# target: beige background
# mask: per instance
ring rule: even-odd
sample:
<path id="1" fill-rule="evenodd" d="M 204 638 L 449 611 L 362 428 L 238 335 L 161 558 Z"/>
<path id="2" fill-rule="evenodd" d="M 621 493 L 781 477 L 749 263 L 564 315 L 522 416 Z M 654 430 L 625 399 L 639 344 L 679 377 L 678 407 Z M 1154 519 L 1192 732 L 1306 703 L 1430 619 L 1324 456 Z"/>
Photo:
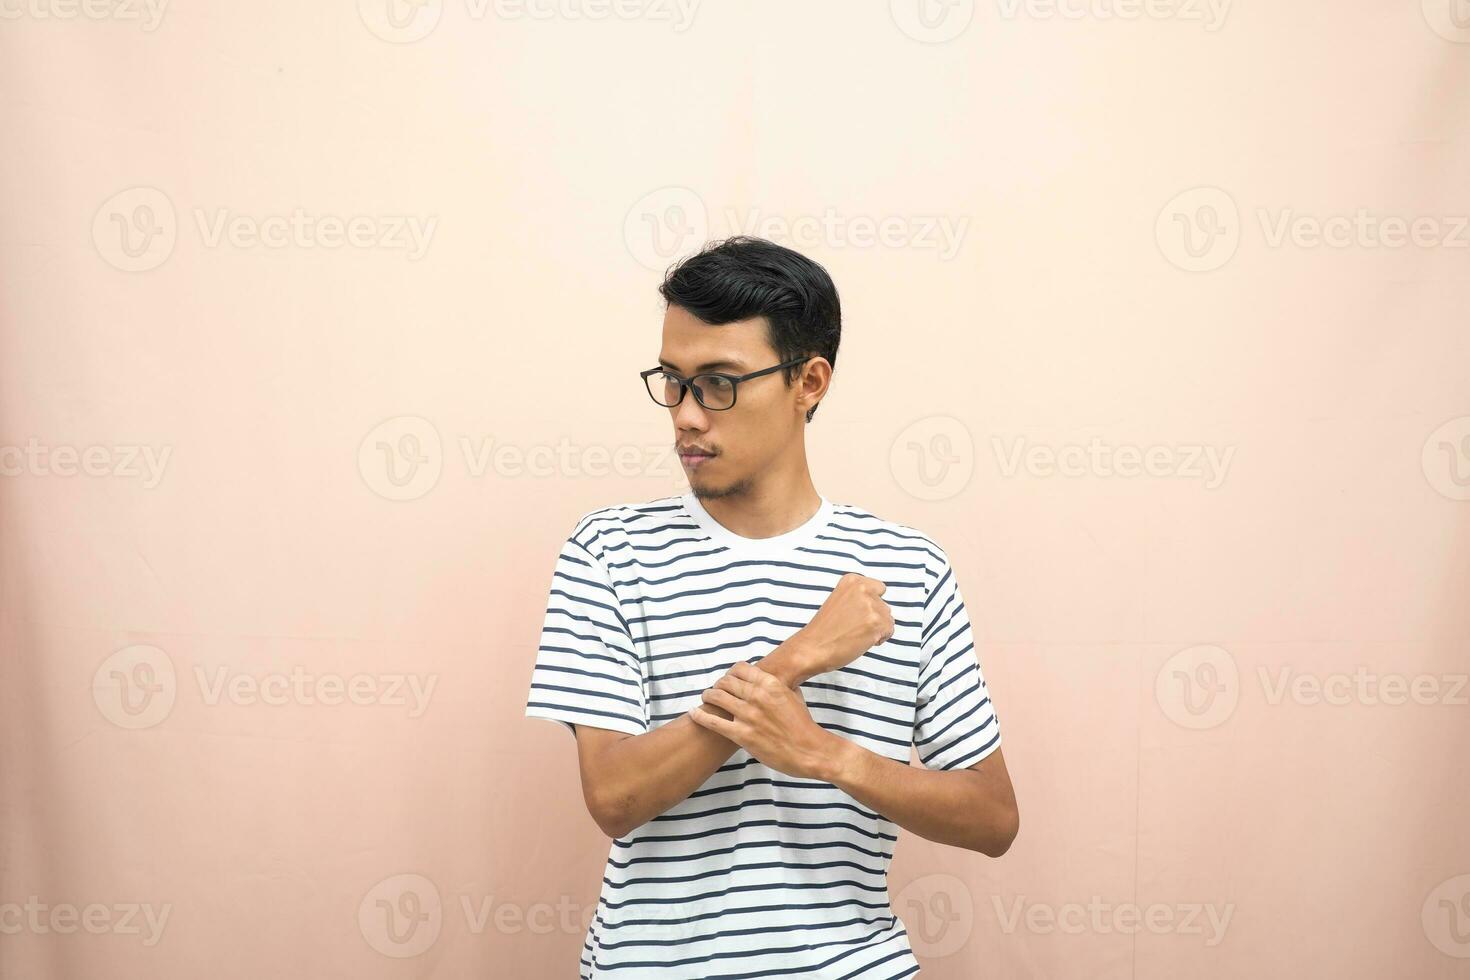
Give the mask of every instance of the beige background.
<path id="1" fill-rule="evenodd" d="M 682 490 L 669 422 L 636 385 L 659 348 L 658 268 L 707 239 L 750 230 L 805 250 L 831 270 L 847 316 L 832 393 L 808 433 L 818 490 L 929 532 L 951 552 L 969 601 L 1023 814 L 1020 839 L 1000 861 L 902 836 L 891 889 L 929 978 L 1470 977 L 1466 547 L 1470 540 L 1470 230 L 1470 8 L 1461 0 L 1321 4 L 1174 0 L 767 2 L 485 3 L 451 0 L 145 6 L 6 0 L 0 32 L 0 465 L 0 974 L 7 978 L 571 978 L 607 848 L 581 803 L 570 736 L 521 714 L 556 548 L 586 510 Z"/>

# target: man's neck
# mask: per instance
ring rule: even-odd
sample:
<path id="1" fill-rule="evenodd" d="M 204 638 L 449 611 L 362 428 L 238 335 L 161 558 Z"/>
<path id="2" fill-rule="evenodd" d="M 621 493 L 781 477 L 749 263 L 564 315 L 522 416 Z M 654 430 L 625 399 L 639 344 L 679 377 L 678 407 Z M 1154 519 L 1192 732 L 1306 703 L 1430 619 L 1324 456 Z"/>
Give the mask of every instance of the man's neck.
<path id="1" fill-rule="evenodd" d="M 759 486 L 707 498 L 696 493 L 696 497 L 707 512 L 725 528 L 739 536 L 756 539 L 774 537 L 796 529 L 814 516 L 820 506 L 822 498 L 815 488 L 809 473 L 803 473 L 801 480 L 790 486 L 779 486 L 766 482 Z"/>

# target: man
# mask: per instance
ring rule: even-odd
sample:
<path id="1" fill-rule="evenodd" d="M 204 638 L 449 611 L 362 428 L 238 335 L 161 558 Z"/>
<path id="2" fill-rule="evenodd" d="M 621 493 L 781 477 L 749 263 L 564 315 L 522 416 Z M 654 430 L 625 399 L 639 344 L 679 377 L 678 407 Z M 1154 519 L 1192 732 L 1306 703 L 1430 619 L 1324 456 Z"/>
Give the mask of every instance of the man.
<path id="1" fill-rule="evenodd" d="M 830 383 L 840 337 L 839 298 L 826 270 L 798 253 L 763 240 L 741 237 L 714 244 L 671 270 L 660 289 L 667 304 L 658 367 L 643 372 L 649 395 L 671 415 L 690 491 L 652 501 L 593 510 L 578 520 L 557 561 L 525 714 L 562 722 L 575 733 L 584 799 L 594 821 L 613 839 L 597 909 L 587 933 L 578 976 L 585 979 L 774 977 L 891 980 L 919 973 L 904 926 L 890 907 L 886 875 L 899 826 L 932 840 L 999 857 L 1018 833 L 1018 812 L 961 593 L 945 550 L 921 532 L 819 495 L 807 468 L 804 433 Z M 911 745 L 927 768 L 910 766 Z"/>

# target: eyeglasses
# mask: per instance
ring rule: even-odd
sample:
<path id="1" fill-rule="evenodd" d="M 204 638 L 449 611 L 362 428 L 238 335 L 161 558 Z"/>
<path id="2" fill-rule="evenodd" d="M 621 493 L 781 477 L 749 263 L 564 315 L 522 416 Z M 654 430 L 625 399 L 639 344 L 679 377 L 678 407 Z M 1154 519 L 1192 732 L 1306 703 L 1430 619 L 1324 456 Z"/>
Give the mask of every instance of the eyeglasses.
<path id="1" fill-rule="evenodd" d="M 721 411 L 731 409 L 735 405 L 737 384 L 809 360 L 816 355 L 808 355 L 764 369 L 738 376 L 722 373 L 701 373 L 684 380 L 659 366 L 640 372 L 650 396 L 654 402 L 664 407 L 675 407 L 682 402 L 686 389 L 692 389 L 699 404 L 708 410 Z"/>

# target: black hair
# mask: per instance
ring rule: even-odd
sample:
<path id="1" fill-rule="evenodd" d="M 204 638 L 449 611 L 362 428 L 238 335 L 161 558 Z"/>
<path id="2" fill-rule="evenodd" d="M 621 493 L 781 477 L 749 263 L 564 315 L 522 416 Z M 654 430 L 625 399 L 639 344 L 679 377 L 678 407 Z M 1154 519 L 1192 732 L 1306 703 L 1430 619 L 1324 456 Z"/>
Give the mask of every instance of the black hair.
<path id="1" fill-rule="evenodd" d="M 679 306 L 706 324 L 721 325 L 763 315 L 769 324 L 769 339 L 781 363 L 808 354 L 824 357 L 834 368 L 841 334 L 840 301 L 833 281 L 821 265 L 791 249 L 757 237 L 737 236 L 706 244 L 704 248 L 669 269 L 659 291 L 668 304 Z M 785 368 L 781 373 L 789 387 L 804 364 Z M 818 406 L 810 407 L 805 418 L 810 421 Z"/>

